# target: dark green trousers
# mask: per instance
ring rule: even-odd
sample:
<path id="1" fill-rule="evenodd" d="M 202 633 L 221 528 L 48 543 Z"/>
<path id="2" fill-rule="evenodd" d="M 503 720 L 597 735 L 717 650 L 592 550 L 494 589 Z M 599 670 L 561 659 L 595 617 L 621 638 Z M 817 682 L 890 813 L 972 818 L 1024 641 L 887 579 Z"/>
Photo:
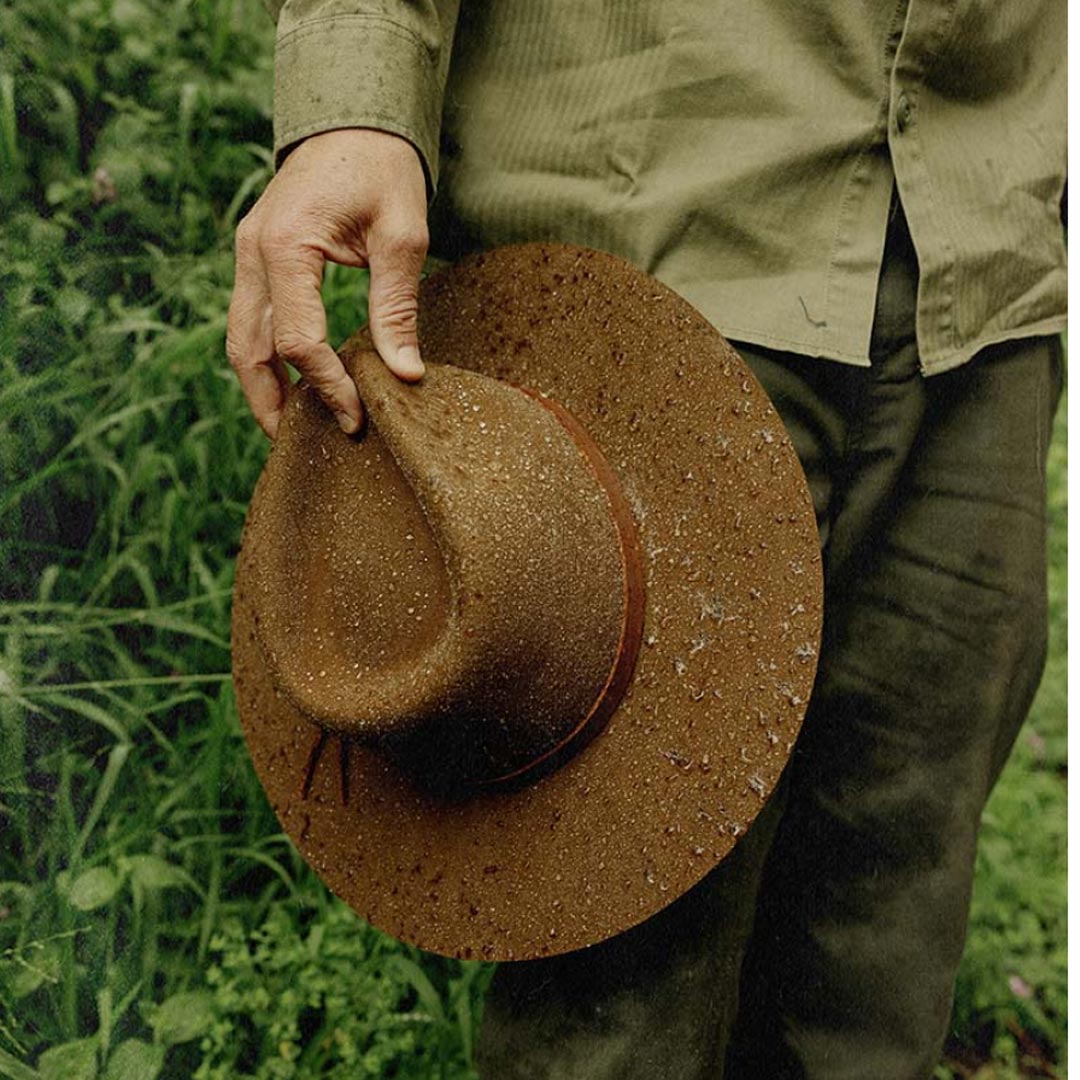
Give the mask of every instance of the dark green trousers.
<path id="1" fill-rule="evenodd" d="M 501 965 L 490 990 L 477 1056 L 484 1080 L 780 1080 L 926 1080 L 939 1058 L 964 940 L 980 814 L 1030 705 L 1046 657 L 1045 463 L 1052 418 L 1060 393 L 1062 358 L 1058 339 L 1032 339 L 992 346 L 959 370 L 927 379 L 921 375 L 914 331 L 917 267 L 902 212 L 891 222 L 873 332 L 870 370 L 740 346 L 783 416 L 806 470 L 817 512 L 826 567 L 826 616 L 819 675 L 802 735 L 780 789 L 729 858 L 693 890 L 645 923 L 598 946 L 552 959 Z"/>

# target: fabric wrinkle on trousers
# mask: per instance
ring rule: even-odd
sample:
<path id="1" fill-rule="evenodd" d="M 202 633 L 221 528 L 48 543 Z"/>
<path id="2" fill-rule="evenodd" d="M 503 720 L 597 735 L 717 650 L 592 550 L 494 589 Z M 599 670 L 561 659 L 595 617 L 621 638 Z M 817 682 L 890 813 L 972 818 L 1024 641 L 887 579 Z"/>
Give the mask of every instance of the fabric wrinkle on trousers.
<path id="1" fill-rule="evenodd" d="M 483 1080 L 783 1080 L 926 1080 L 938 1060 L 950 1013 L 953 981 L 963 948 L 980 814 L 1030 705 L 1046 658 L 1045 461 L 1061 380 L 1061 346 L 1055 337 L 996 345 L 953 373 L 923 377 L 913 331 L 918 268 L 901 212 L 890 226 L 868 370 L 738 345 L 787 425 L 807 476 L 822 537 L 826 582 L 826 613 L 818 678 L 800 739 L 780 786 L 733 853 L 692 890 L 646 922 L 595 947 L 549 959 L 500 965 L 489 993 L 476 1059 Z"/>

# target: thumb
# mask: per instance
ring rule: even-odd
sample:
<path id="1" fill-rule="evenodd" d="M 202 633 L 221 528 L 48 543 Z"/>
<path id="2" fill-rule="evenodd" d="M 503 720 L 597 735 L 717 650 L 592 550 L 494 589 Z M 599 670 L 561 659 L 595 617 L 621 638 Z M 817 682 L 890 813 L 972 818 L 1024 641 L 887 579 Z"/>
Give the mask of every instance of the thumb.
<path id="1" fill-rule="evenodd" d="M 428 243 L 427 226 L 421 221 L 419 227 L 398 228 L 369 238 L 368 264 L 370 269 L 369 320 L 372 339 L 378 353 L 392 372 L 402 379 L 413 381 L 420 379 L 425 371 L 418 349 L 417 328 L 418 285 Z"/>

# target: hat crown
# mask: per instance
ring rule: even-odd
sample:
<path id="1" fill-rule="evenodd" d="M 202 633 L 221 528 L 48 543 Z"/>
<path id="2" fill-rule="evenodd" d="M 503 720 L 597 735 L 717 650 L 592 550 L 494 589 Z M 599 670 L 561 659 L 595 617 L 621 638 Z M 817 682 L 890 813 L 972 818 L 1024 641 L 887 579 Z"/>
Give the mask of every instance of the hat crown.
<path id="1" fill-rule="evenodd" d="M 344 436 L 311 390 L 294 390 L 261 484 L 260 512 L 249 520 L 243 548 L 260 553 L 249 568 L 258 637 L 280 692 L 323 728 L 382 745 L 401 767 L 438 788 L 512 777 L 549 757 L 589 725 L 634 642 L 625 511 L 621 525 L 613 515 L 613 474 L 604 486 L 569 417 L 518 388 L 460 368 L 430 364 L 421 385 L 397 381 L 373 352 L 355 347 L 342 353 L 367 409 L 368 425 L 359 440 Z"/>

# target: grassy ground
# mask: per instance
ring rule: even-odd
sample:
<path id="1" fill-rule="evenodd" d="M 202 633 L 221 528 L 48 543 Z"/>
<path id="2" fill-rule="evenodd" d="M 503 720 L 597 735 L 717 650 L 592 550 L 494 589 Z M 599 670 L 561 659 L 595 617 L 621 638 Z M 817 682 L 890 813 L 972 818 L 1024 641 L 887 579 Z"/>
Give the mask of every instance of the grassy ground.
<path id="1" fill-rule="evenodd" d="M 416 953 L 374 932 L 323 890 L 278 831 L 243 751 L 228 676 L 227 627 L 233 564 L 245 505 L 266 450 L 222 361 L 234 222 L 269 176 L 269 25 L 255 0 L 79 0 L 59 6 L 18 0 L 0 8 L 0 567 L 0 1077 L 23 1080 L 423 1077 L 465 1077 L 488 971 Z M 1031 721 L 987 812 L 971 933 L 959 984 L 953 1036 L 940 1076 L 1065 1075 L 1065 421 L 1060 415 L 1051 465 L 1054 633 L 1050 666 Z M 360 279 L 336 270 L 326 281 L 334 334 L 340 339 L 356 319 Z"/>

